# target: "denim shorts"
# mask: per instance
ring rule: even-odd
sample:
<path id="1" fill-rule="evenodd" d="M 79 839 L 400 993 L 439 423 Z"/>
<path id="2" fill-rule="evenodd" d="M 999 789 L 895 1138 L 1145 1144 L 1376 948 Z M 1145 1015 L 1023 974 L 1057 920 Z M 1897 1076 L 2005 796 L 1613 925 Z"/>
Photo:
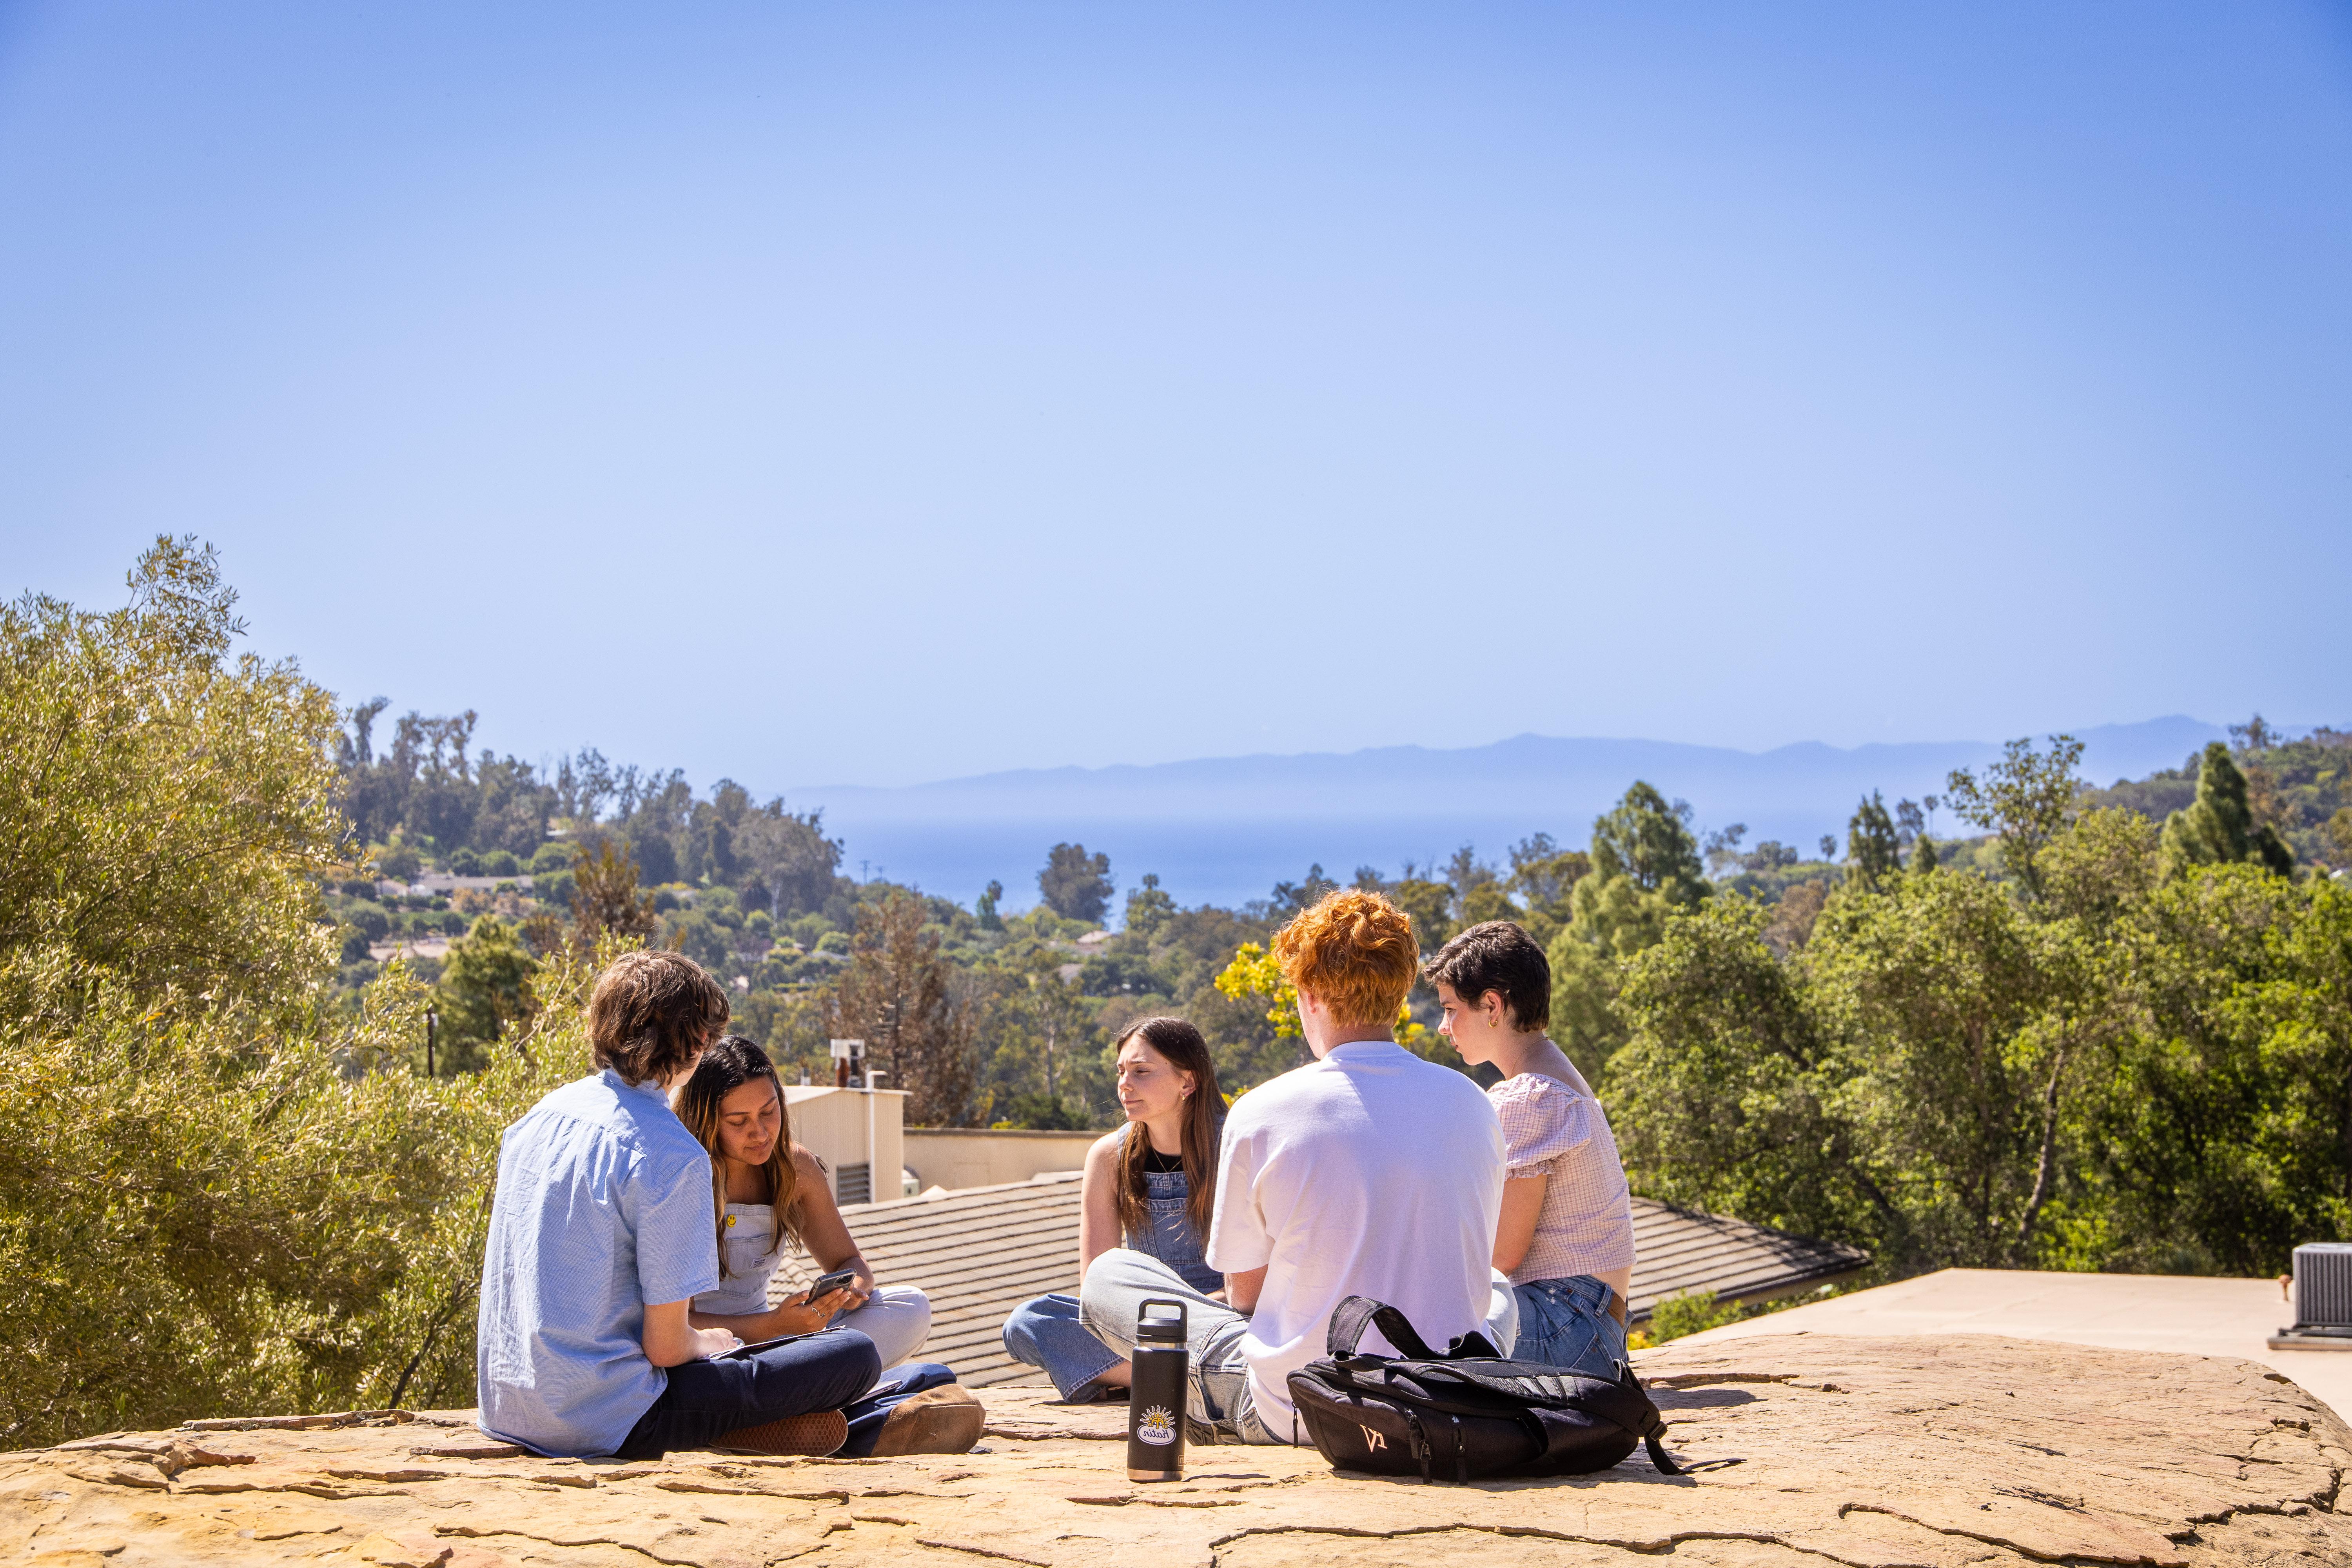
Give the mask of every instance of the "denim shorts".
<path id="1" fill-rule="evenodd" d="M 1614 1382 L 1627 1355 L 1625 1330 L 1610 1310 L 1612 1287 L 1590 1275 L 1518 1283 L 1513 1289 L 1519 1306 L 1518 1337 L 1511 1356 L 1513 1360 L 1538 1363 Z"/>

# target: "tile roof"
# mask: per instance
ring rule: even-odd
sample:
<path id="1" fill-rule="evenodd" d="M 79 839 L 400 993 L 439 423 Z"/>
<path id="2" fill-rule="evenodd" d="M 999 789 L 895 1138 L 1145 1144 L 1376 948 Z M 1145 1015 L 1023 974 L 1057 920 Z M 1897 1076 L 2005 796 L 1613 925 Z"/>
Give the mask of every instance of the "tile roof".
<path id="1" fill-rule="evenodd" d="M 1050 1173 L 1029 1182 L 845 1208 L 845 1217 L 882 1282 L 920 1286 L 933 1302 L 933 1329 L 922 1356 L 954 1365 L 966 1384 L 980 1386 L 1039 1376 L 1004 1355 L 1000 1335 L 1006 1314 L 1024 1299 L 1076 1287 L 1079 1173 Z M 1760 1300 L 1851 1275 L 1868 1264 L 1868 1254 L 1841 1244 L 1809 1239 L 1741 1221 L 1681 1210 L 1637 1197 L 1633 1201 L 1637 1257 L 1630 1303 L 1633 1319 L 1645 1318 L 1657 1300 L 1701 1289 L 1726 1300 Z M 793 1257 L 779 1268 L 771 1284 L 772 1300 L 801 1288 L 814 1272 L 804 1257 Z"/>

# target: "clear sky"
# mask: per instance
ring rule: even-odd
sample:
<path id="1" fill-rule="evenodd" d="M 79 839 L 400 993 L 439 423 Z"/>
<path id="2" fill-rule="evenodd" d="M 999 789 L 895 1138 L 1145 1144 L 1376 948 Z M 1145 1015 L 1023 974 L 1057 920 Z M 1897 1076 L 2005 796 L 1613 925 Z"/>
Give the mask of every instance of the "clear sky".
<path id="1" fill-rule="evenodd" d="M 1253 752 L 1478 743 L 1525 731 L 1733 744 L 1983 738 L 2167 714 L 2352 721 L 2352 8 L 2322 4 L 1022 5 L 0 4 L 0 586 L 106 602 L 145 537 L 190 530 L 221 545 L 263 651 L 290 654 L 344 696 L 483 713 L 482 737 L 530 758 L 577 746 L 768 789 Z"/>

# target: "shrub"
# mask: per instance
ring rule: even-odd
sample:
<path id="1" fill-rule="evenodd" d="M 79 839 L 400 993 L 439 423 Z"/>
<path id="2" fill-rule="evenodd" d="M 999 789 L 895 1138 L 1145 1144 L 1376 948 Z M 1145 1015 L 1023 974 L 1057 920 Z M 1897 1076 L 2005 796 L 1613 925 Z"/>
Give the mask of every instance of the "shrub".
<path id="1" fill-rule="evenodd" d="M 520 874 L 521 867 L 517 858 L 509 851 L 500 848 L 494 849 L 480 857 L 479 864 L 481 868 L 477 874 L 497 878 L 511 878 Z"/>
<path id="2" fill-rule="evenodd" d="M 454 875 L 466 878 L 477 877 L 484 874 L 482 858 L 471 848 L 460 848 L 448 857 L 446 868 Z"/>

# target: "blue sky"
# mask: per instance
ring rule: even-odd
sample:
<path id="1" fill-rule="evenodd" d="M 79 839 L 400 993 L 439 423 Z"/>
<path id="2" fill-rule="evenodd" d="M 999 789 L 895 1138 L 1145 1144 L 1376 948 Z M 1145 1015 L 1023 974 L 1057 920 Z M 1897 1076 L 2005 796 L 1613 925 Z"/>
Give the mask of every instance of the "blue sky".
<path id="1" fill-rule="evenodd" d="M 530 757 L 578 746 L 768 789 L 1245 752 L 1478 743 L 1525 731 L 1765 746 L 2002 736 L 2167 714 L 2352 720 L 2343 642 L 2352 525 L 2352 19 L 2324 5 L 149 5 L 77 2 L 0 6 L 0 581 L 105 602 L 142 540 L 168 529 L 219 542 L 263 650 L 290 654 L 344 696 L 482 712 L 485 739 Z"/>

